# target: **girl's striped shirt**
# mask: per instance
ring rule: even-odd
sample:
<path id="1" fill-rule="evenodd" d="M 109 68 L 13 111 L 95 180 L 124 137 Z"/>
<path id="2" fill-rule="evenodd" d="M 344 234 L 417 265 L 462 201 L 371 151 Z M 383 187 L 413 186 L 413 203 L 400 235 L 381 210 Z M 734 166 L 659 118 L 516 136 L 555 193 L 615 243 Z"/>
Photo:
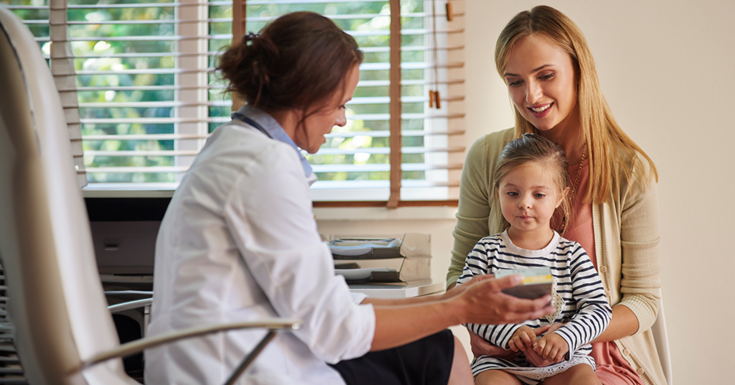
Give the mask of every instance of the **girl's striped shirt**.
<path id="1" fill-rule="evenodd" d="M 567 323 L 556 331 L 568 344 L 570 348 L 565 359 L 569 360 L 574 356 L 587 356 L 591 351 L 590 342 L 604 331 L 611 319 L 612 311 L 595 267 L 582 247 L 576 242 L 562 238 L 555 231 L 552 241 L 542 250 L 530 250 L 519 248 L 512 243 L 506 232 L 481 239 L 467 257 L 463 273 L 458 280 L 459 285 L 478 275 L 494 274 L 497 270 L 519 269 L 535 267 L 549 267 L 554 278 L 556 295 L 552 302 L 559 305 L 555 317 L 526 321 L 524 324 L 534 329 L 555 323 Z M 481 324 L 466 324 L 468 328 L 494 345 L 507 349 L 510 338 L 523 324 L 491 325 Z M 506 369 L 532 366 L 522 354 L 515 362 L 485 356 L 476 358 L 473 367 L 473 374 L 489 369 Z M 592 360 L 589 356 L 585 360 Z"/>

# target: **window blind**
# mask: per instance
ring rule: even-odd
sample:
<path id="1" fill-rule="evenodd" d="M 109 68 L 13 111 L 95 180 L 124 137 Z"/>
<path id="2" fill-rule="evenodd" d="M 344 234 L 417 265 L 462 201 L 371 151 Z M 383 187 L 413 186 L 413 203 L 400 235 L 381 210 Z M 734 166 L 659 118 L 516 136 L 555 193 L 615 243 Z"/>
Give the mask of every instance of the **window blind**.
<path id="1" fill-rule="evenodd" d="M 3 0 L 2 4 L 14 12 L 32 32 L 49 62 L 56 88 L 59 92 L 70 138 L 71 150 L 80 188 L 85 186 L 87 182 L 83 156 L 82 139 L 74 72 L 74 64 L 71 58 L 71 48 L 67 26 L 66 0 L 21 1 Z"/>
<path id="2" fill-rule="evenodd" d="M 463 2 L 451 1 L 452 21 L 448 21 L 446 1 L 405 0 L 339 1 L 296 0 L 288 1 L 272 1 L 240 0 L 233 6 L 247 17 L 234 19 L 245 21 L 232 27 L 237 38 L 246 32 L 257 32 L 270 20 L 288 12 L 306 10 L 324 14 L 355 38 L 365 54 L 365 59 L 361 67 L 361 77 L 353 100 L 347 104 L 348 124 L 344 127 L 335 127 L 318 153 L 307 157 L 319 179 L 312 187 L 315 206 L 326 206 L 318 201 L 333 202 L 370 201 L 378 205 L 397 206 L 406 201 L 449 201 L 457 199 L 460 173 L 464 156 L 464 81 L 463 64 L 464 19 Z M 439 109 L 429 107 L 428 90 L 437 86 L 443 103 Z"/>
<path id="3" fill-rule="evenodd" d="M 59 87 L 65 107 L 73 103 L 72 98 L 64 98 L 64 92 L 78 88 L 78 97 L 73 100 L 78 103 L 86 169 L 91 184 L 157 185 L 174 188 L 180 174 L 187 168 L 207 137 L 210 118 L 207 113 L 207 93 L 211 87 L 207 84 L 208 58 L 217 54 L 207 51 L 208 29 L 208 1 L 105 1 L 93 2 L 78 0 L 60 1 L 55 8 L 52 0 L 51 15 L 57 7 L 58 14 L 51 26 L 51 67 L 66 68 L 64 75 L 73 75 Z M 61 32 L 60 27 L 67 28 L 67 37 Z"/>
<path id="4" fill-rule="evenodd" d="M 230 119 L 230 112 L 242 103 L 223 93 L 224 85 L 213 71 L 220 51 L 247 32 L 257 32 L 272 19 L 288 12 L 307 10 L 326 15 L 355 38 L 365 54 L 357 91 L 348 106 L 348 126 L 335 128 L 317 154 L 308 156 L 319 179 L 312 188 L 315 202 L 364 201 L 394 207 L 409 201 L 455 201 L 464 154 L 463 1 L 451 0 L 453 21 L 447 21 L 446 0 L 330 0 L 248 0 L 218 1 L 196 0 L 118 0 L 106 1 L 68 0 L 67 11 L 68 45 L 57 58 L 73 64 L 87 177 L 91 186 L 147 186 L 174 188 L 212 131 Z M 438 89 L 441 101 L 439 109 L 429 107 L 429 90 Z M 72 91 L 69 77 L 60 89 Z"/>

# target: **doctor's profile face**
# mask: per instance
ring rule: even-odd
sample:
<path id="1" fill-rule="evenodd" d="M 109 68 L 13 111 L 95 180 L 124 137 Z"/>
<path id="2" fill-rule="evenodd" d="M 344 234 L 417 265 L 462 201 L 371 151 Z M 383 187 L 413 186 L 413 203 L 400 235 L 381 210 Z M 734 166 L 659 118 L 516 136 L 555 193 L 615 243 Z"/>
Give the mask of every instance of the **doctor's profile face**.
<path id="1" fill-rule="evenodd" d="M 346 75 L 343 83 L 345 87 L 339 87 L 324 105 L 320 106 L 317 112 L 313 113 L 304 120 L 303 129 L 297 129 L 294 140 L 297 146 L 311 154 L 315 153 L 319 150 L 320 146 L 326 142 L 325 135 L 331 132 L 334 126 L 346 126 L 345 105 L 349 100 L 351 100 L 360 77 L 359 64 L 356 64 Z"/>
<path id="2" fill-rule="evenodd" d="M 557 127 L 562 130 L 578 120 L 576 81 L 575 71 L 571 57 L 568 53 L 545 37 L 540 35 L 530 35 L 519 40 L 509 53 L 508 59 L 503 73 L 503 77 L 508 88 L 509 94 L 516 109 L 526 120 L 540 131 L 550 130 Z"/>

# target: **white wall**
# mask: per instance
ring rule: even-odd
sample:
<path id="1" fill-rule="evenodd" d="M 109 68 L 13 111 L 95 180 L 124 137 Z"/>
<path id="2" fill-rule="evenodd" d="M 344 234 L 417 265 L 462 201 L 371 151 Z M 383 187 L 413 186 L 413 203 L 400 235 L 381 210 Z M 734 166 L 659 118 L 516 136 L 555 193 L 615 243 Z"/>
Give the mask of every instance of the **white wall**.
<path id="1" fill-rule="evenodd" d="M 728 368 L 733 355 L 730 348 L 735 345 L 735 335 L 729 331 L 729 322 L 735 319 L 732 282 L 735 271 L 735 250 L 727 241 L 734 229 L 735 207 L 728 199 L 735 190 L 734 160 L 735 124 L 729 121 L 735 113 L 735 37 L 735 2 L 727 0 L 583 1 L 546 1 L 570 16 L 586 34 L 595 56 L 603 91 L 621 126 L 656 162 L 660 174 L 659 192 L 663 294 L 676 384 L 728 383 Z M 495 41 L 501 29 L 514 14 L 537 4 L 529 1 L 466 0 L 466 66 L 467 146 L 485 133 L 512 126 L 513 119 L 506 90 L 494 68 L 493 55 Z M 317 211 L 322 233 L 379 234 L 410 231 L 432 233 L 434 260 L 432 274 L 436 280 L 444 277 L 452 245 L 451 232 L 455 223 L 446 212 L 437 211 L 427 217 L 412 219 L 413 213 L 398 214 L 399 219 L 359 221 L 326 221 L 325 211 Z M 358 219 L 364 214 L 356 211 L 353 219 Z"/>

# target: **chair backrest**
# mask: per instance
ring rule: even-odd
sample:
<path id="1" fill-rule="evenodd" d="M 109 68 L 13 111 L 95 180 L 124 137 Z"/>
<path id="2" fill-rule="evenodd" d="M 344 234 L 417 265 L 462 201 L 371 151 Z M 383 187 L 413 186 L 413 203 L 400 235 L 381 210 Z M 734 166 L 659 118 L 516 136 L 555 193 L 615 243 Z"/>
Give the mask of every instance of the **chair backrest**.
<path id="1" fill-rule="evenodd" d="M 5 8 L 0 7 L 0 125 L 0 254 L 8 288 L 8 312 L 15 328 L 15 344 L 27 378 L 31 384 L 99 384 L 134 383 L 123 373 L 121 360 L 113 360 L 80 372 L 74 369 L 93 355 L 119 346 L 119 341 L 105 300 L 95 262 L 86 210 L 77 182 L 63 110 L 50 71 L 31 33 L 18 18 Z"/>

